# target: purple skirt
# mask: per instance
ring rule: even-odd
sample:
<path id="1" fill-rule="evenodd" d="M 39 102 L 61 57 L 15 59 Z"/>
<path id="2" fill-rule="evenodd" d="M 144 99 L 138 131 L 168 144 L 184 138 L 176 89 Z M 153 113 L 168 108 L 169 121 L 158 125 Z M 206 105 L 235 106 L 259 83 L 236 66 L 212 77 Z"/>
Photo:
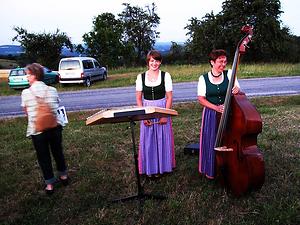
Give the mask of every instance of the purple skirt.
<path id="1" fill-rule="evenodd" d="M 204 107 L 202 115 L 202 120 L 200 134 L 199 158 L 199 171 L 200 173 L 205 175 L 209 178 L 214 178 L 215 174 L 215 152 L 214 148 L 217 130 L 217 114 L 214 110 Z"/>
<path id="2" fill-rule="evenodd" d="M 167 124 L 162 125 L 158 124 L 154 124 L 150 126 L 145 126 L 143 122 L 144 121 L 140 121 L 140 137 L 138 161 L 139 161 L 139 173 L 148 175 L 157 174 L 162 174 L 166 172 L 172 172 L 172 169 L 175 168 L 175 161 L 174 140 L 172 126 L 172 120 L 169 116 Z M 166 98 L 158 100 L 143 100 L 143 106 L 153 106 L 158 107 L 165 108 L 166 104 Z M 158 122 L 160 118 L 151 119 L 152 122 Z"/>

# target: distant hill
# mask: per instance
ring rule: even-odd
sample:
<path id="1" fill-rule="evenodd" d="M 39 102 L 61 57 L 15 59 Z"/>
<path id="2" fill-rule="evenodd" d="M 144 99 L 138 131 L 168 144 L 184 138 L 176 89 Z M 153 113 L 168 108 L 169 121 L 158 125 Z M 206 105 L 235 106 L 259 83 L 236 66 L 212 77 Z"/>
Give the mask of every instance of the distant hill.
<path id="1" fill-rule="evenodd" d="M 16 56 L 21 54 L 24 53 L 24 52 L 23 48 L 19 45 L 0 45 L 0 55 L 5 56 L 11 55 L 12 56 Z M 171 42 L 157 42 L 154 47 L 155 49 L 160 51 L 163 55 L 167 54 L 169 51 L 171 46 Z M 67 56 L 77 56 L 80 54 L 76 52 L 71 52 L 69 49 L 65 48 L 63 48 L 62 53 L 62 55 Z"/>
<path id="2" fill-rule="evenodd" d="M 21 46 L 17 45 L 1 45 L 0 48 L 0 55 L 19 55 L 24 52 L 23 48 Z"/>
<path id="3" fill-rule="evenodd" d="M 161 52 L 162 55 L 165 55 L 169 53 L 171 45 L 171 42 L 157 42 L 154 46 L 155 49 Z"/>
<path id="4" fill-rule="evenodd" d="M 24 53 L 24 51 L 22 47 L 18 45 L 0 45 L 0 55 L 5 56 L 11 55 L 13 56 L 17 56 L 23 53 Z M 77 56 L 80 54 L 76 52 L 71 52 L 69 49 L 65 48 L 63 48 L 62 53 L 62 55 L 67 56 Z"/>

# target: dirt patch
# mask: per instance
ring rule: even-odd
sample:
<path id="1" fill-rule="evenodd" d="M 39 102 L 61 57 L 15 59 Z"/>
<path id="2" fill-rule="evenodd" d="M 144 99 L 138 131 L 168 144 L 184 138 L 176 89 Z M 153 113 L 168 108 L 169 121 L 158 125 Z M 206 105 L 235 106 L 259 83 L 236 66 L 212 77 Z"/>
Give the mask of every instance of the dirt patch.
<path id="1" fill-rule="evenodd" d="M 133 76 L 133 74 L 126 73 L 124 74 L 116 74 L 109 76 L 108 77 L 109 80 L 115 80 L 121 78 L 128 78 Z"/>
<path id="2" fill-rule="evenodd" d="M 0 72 L 0 78 L 7 78 L 10 71 L 10 70 L 5 69 L 1 69 Z"/>

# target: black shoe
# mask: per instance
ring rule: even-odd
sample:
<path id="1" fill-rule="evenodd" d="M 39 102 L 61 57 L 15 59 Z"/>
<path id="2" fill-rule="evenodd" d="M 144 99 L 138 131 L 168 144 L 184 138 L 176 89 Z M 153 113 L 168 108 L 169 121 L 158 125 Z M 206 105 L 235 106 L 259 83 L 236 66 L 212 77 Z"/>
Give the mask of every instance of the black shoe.
<path id="1" fill-rule="evenodd" d="M 65 186 L 69 185 L 69 178 L 63 179 L 62 180 L 60 176 L 59 178 L 60 183 L 61 182 L 63 186 Z"/>

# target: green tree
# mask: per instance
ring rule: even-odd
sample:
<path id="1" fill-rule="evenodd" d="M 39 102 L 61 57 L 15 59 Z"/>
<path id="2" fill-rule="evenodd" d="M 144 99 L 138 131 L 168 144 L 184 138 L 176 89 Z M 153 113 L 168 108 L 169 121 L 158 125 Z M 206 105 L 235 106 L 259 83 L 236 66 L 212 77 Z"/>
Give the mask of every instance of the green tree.
<path id="1" fill-rule="evenodd" d="M 29 33 L 26 29 L 19 27 L 12 28 L 17 32 L 17 35 L 11 40 L 18 41 L 24 49 L 25 53 L 23 57 L 26 63 L 37 62 L 52 69 L 57 69 L 60 58 L 61 51 L 63 47 L 70 48 L 68 49 L 73 50 L 73 47 L 69 37 L 64 33 L 62 33 L 57 29 L 55 33 L 42 33 L 38 34 L 34 33 Z"/>
<path id="2" fill-rule="evenodd" d="M 191 63 L 207 62 L 207 56 L 210 51 L 220 45 L 221 40 L 220 39 L 220 28 L 218 24 L 217 17 L 211 12 L 210 14 L 206 14 L 201 21 L 194 17 L 190 18 L 190 23 L 184 28 L 189 30 L 187 34 L 191 37 L 186 41 L 186 49 L 188 57 L 188 61 Z"/>
<path id="3" fill-rule="evenodd" d="M 164 56 L 164 62 L 177 64 L 181 64 L 186 63 L 185 56 L 185 50 L 184 46 L 175 42 L 171 41 L 171 45 L 170 47 L 169 54 L 166 56 Z"/>
<path id="4" fill-rule="evenodd" d="M 225 0 L 222 5 L 222 10 L 218 15 L 208 14 L 200 20 L 192 18 L 191 23 L 185 27 L 189 30 L 188 34 L 190 37 L 187 42 L 188 50 L 193 57 L 204 59 L 211 49 L 216 48 L 224 48 L 233 57 L 236 45 L 243 35 L 240 32 L 242 26 L 250 23 L 254 28 L 254 32 L 253 43 L 245 57 L 245 60 L 262 61 L 276 61 L 289 60 L 285 57 L 289 50 L 286 44 L 289 43 L 290 36 L 288 28 L 282 27 L 281 22 L 279 19 L 281 12 L 282 14 L 280 0 Z"/>
<path id="5" fill-rule="evenodd" d="M 142 7 L 132 6 L 128 3 L 123 3 L 125 9 L 119 15 L 120 19 L 122 20 L 123 24 L 125 30 L 123 40 L 128 44 L 134 47 L 136 54 L 136 63 L 144 62 L 144 58 L 148 51 L 152 49 L 155 43 L 156 38 L 158 38 L 160 34 L 156 30 L 160 22 L 160 18 L 156 12 L 156 6 L 153 2 L 151 6 L 146 6 L 146 9 L 140 8 Z"/>
<path id="6" fill-rule="evenodd" d="M 291 34 L 283 45 L 286 46 L 286 51 L 285 49 L 284 55 L 281 56 L 286 59 L 287 59 L 291 62 L 296 63 L 296 62 L 300 62 L 300 37 L 298 36 L 292 35 Z"/>
<path id="7" fill-rule="evenodd" d="M 281 4 L 279 0 L 226 0 L 223 4 L 223 9 L 220 15 L 221 22 L 225 29 L 228 43 L 232 44 L 237 42 L 239 38 L 237 35 L 242 26 L 250 22 L 254 27 L 254 35 L 253 40 L 254 42 L 245 58 L 250 58 L 256 61 L 276 61 L 285 60 L 282 56 L 286 50 L 286 46 L 283 45 L 288 38 L 289 34 L 286 29 L 281 29 L 281 22 L 279 19 L 282 12 L 280 9 L 281 8 Z M 230 51 L 234 51 L 232 47 Z"/>
<path id="8" fill-rule="evenodd" d="M 122 22 L 118 19 L 116 19 L 114 15 L 110 13 L 104 13 L 94 18 L 93 23 L 93 27 L 92 31 L 83 35 L 83 40 L 86 46 L 86 52 L 87 54 L 96 58 L 104 65 L 115 66 L 119 66 L 122 61 L 123 55 L 124 51 L 128 51 L 128 49 L 125 49 L 122 39 L 123 33 L 123 29 Z"/>

